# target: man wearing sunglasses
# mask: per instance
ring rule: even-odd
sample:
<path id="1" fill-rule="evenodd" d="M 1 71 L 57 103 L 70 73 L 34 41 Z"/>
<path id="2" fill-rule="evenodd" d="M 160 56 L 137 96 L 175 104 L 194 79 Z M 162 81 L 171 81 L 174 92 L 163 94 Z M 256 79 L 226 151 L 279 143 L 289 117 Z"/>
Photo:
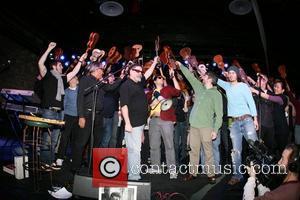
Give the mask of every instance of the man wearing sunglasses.
<path id="1" fill-rule="evenodd" d="M 150 68 L 143 74 L 142 66 L 138 64 L 134 64 L 129 68 L 128 73 L 128 77 L 126 81 L 121 85 L 120 92 L 120 98 L 121 110 L 125 123 L 125 138 L 126 146 L 128 150 L 128 169 L 129 173 L 128 180 L 137 180 L 141 179 L 139 171 L 141 162 L 141 155 L 140 157 L 141 145 L 144 137 L 143 132 L 144 127 L 147 121 L 147 112 L 148 108 L 146 96 L 144 90 L 145 85 L 146 87 L 146 80 L 151 76 L 154 69 L 158 61 L 158 57 L 155 57 L 153 62 Z"/>

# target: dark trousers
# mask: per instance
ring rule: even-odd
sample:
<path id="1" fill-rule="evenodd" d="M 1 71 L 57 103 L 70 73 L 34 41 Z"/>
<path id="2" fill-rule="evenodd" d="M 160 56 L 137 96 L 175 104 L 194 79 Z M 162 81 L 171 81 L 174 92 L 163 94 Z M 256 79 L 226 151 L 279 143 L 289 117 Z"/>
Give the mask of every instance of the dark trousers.
<path id="1" fill-rule="evenodd" d="M 231 141 L 229 135 L 229 131 L 227 122 L 223 122 L 221 128 L 220 127 L 221 141 L 220 151 L 221 157 L 221 163 L 224 164 L 229 164 L 231 159 L 231 150 L 232 146 Z"/>
<path id="2" fill-rule="evenodd" d="M 274 137 L 275 133 L 274 131 L 274 127 L 269 127 L 261 126 L 261 137 L 260 135 L 261 139 L 265 142 L 264 143 L 268 149 L 271 154 L 275 153 L 275 144 L 274 140 L 275 141 Z"/>
<path id="3" fill-rule="evenodd" d="M 74 148 L 74 138 L 72 135 L 76 134 L 79 128 L 78 121 L 78 117 L 76 116 L 65 115 L 67 114 L 64 115 L 65 127 L 62 133 L 61 134 L 60 142 L 58 150 L 57 158 L 62 159 L 66 156 L 66 152 L 67 150 L 68 144 L 71 144 L 71 151 L 73 154 Z M 71 139 L 72 137 L 72 141 Z"/>
<path id="4" fill-rule="evenodd" d="M 72 170 L 78 171 L 80 169 L 84 150 L 87 143 L 89 143 L 88 147 L 90 144 L 90 138 L 92 126 L 92 113 L 88 111 L 85 117 L 85 127 L 83 128 L 79 128 L 79 129 L 74 136 L 74 151 L 72 154 Z M 93 136 L 93 148 L 98 148 L 101 140 L 103 129 L 103 117 L 102 113 L 96 113 L 95 118 Z M 88 148 L 88 159 L 91 154 L 89 146 Z"/>

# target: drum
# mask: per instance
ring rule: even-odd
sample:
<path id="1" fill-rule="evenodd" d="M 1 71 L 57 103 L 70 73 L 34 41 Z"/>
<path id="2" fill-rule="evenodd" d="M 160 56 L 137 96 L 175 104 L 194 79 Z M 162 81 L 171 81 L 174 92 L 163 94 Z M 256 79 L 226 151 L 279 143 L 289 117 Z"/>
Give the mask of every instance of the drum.
<path id="1" fill-rule="evenodd" d="M 165 99 L 167 100 L 163 100 L 161 103 L 161 110 L 164 111 L 168 110 L 172 107 L 173 101 L 172 103 L 172 99 Z"/>

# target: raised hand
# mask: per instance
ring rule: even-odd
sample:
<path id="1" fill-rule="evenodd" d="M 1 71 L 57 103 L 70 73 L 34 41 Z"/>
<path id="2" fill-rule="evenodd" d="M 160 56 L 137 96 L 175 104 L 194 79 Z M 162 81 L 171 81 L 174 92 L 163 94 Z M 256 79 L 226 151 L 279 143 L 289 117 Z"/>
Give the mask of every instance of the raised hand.
<path id="1" fill-rule="evenodd" d="M 54 42 L 50 42 L 48 46 L 48 49 L 52 49 L 51 50 L 55 48 L 56 47 L 56 43 Z"/>
<path id="2" fill-rule="evenodd" d="M 79 60 L 79 61 L 83 62 L 85 59 L 86 61 L 86 59 L 88 55 L 88 53 L 86 53 L 82 54 L 82 55 Z"/>

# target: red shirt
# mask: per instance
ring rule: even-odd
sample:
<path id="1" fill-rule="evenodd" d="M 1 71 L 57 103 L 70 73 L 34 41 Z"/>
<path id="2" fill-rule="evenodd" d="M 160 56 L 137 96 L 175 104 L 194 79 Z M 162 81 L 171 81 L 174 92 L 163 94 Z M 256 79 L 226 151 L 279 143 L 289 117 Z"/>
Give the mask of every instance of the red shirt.
<path id="1" fill-rule="evenodd" d="M 160 90 L 160 94 L 163 98 L 167 99 L 171 99 L 180 95 L 180 90 L 178 90 L 175 88 L 171 86 L 165 86 Z M 175 108 L 172 106 L 171 108 L 165 111 L 161 111 L 160 114 L 160 118 L 165 121 L 171 121 L 176 122 Z M 152 100 L 151 99 L 153 92 L 153 91 L 147 93 L 148 100 Z"/>

